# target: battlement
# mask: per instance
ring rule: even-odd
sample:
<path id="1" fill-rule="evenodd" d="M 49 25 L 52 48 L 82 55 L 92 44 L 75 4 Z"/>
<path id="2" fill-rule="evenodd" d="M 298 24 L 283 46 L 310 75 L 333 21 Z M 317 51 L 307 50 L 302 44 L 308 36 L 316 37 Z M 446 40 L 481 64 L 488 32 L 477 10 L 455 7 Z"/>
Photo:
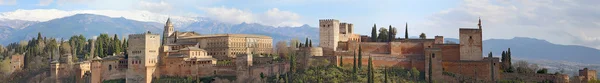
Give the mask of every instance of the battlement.
<path id="1" fill-rule="evenodd" d="M 155 34 L 149 31 L 148 32 L 137 34 L 131 34 L 128 36 L 138 36 L 151 35 L 158 35 L 160 34 Z"/>
<path id="2" fill-rule="evenodd" d="M 333 19 L 320 19 L 319 21 L 320 23 L 329 22 L 339 22 L 339 20 Z"/>

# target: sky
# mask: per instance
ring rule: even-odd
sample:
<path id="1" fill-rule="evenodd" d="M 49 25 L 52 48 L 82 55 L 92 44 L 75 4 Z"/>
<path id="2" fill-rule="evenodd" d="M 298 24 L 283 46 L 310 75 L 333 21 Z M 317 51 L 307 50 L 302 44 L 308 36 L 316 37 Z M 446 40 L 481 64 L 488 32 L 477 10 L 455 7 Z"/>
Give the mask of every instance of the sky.
<path id="1" fill-rule="evenodd" d="M 214 19 L 222 22 L 235 24 L 242 23 L 256 23 L 273 26 L 301 26 L 305 24 L 317 27 L 319 19 L 337 19 L 343 22 L 354 23 L 356 33 L 368 35 L 373 26 L 382 27 L 392 26 L 403 29 L 408 23 L 409 35 L 414 36 L 424 33 L 431 37 L 438 35 L 448 38 L 458 38 L 458 28 L 475 28 L 479 17 L 482 21 L 484 39 L 509 39 L 515 37 L 528 37 L 546 40 L 552 43 L 567 45 L 580 45 L 595 48 L 600 48 L 600 4 L 600 0 L 0 0 L 0 19 L 14 19 L 36 21 L 45 21 L 80 13 L 88 13 L 119 17 L 141 21 L 158 22 L 164 22 L 167 17 L 195 20 L 189 17 L 204 17 Z M 396 37 L 403 37 L 402 33 Z"/>

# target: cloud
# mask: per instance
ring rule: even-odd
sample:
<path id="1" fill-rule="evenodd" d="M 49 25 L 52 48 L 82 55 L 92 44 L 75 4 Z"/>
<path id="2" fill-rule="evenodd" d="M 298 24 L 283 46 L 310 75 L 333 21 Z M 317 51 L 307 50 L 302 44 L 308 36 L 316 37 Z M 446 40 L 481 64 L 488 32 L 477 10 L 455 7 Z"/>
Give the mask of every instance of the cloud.
<path id="1" fill-rule="evenodd" d="M 13 5 L 17 4 L 17 0 L 0 0 L 0 5 Z"/>
<path id="2" fill-rule="evenodd" d="M 227 23 L 232 23 L 236 24 L 244 22 L 251 23 L 256 23 L 255 17 L 251 11 L 246 11 L 238 9 L 232 8 L 227 8 L 223 6 L 221 7 L 203 8 L 204 7 L 199 8 L 199 9 L 204 11 L 208 17 L 214 19 Z"/>
<path id="3" fill-rule="evenodd" d="M 304 24 L 300 22 L 299 23 L 300 17 L 301 16 L 297 14 L 289 11 L 284 11 L 277 9 L 279 8 L 274 8 L 270 9 L 263 13 L 260 13 L 256 14 L 251 12 L 253 11 L 246 10 L 242 10 L 234 8 L 227 8 L 223 6 L 220 7 L 209 7 L 211 8 L 202 7 L 198 8 L 203 11 L 204 11 L 209 18 L 214 19 L 227 23 L 237 24 L 245 22 L 246 23 L 258 23 L 266 25 L 275 26 L 301 26 Z"/>
<path id="4" fill-rule="evenodd" d="M 596 33 L 600 30 L 600 6 L 593 3 L 600 3 L 600 1 L 594 0 L 517 0 L 464 0 L 464 2 L 459 6 L 445 10 L 435 14 L 428 18 L 429 22 L 423 23 L 427 27 L 437 33 L 447 34 L 456 37 L 458 33 L 448 33 L 447 30 L 456 31 L 457 28 L 462 27 L 475 27 L 477 22 L 477 18 L 481 16 L 483 23 L 484 39 L 495 38 L 511 38 L 516 36 L 525 37 L 533 37 L 547 40 L 553 43 L 575 45 L 582 45 L 596 48 L 600 48 L 599 42 L 598 38 L 592 38 L 595 37 L 599 37 L 600 33 Z"/>
<path id="5" fill-rule="evenodd" d="M 272 8 L 263 14 L 261 18 L 263 18 L 262 21 L 262 23 L 269 24 L 276 26 L 302 26 L 303 24 L 298 22 L 299 18 L 300 20 L 300 15 L 297 14 L 292 12 L 286 11 L 282 11 L 277 8 Z"/>
<path id="6" fill-rule="evenodd" d="M 40 0 L 39 4 L 37 5 L 42 6 L 46 6 L 52 3 L 54 1 L 52 0 Z"/>
<path id="7" fill-rule="evenodd" d="M 156 12 L 158 13 L 170 11 L 173 8 L 171 4 L 168 3 L 163 1 L 157 2 L 151 2 L 143 1 L 139 1 L 138 5 L 138 9 L 145 10 L 152 12 Z"/>

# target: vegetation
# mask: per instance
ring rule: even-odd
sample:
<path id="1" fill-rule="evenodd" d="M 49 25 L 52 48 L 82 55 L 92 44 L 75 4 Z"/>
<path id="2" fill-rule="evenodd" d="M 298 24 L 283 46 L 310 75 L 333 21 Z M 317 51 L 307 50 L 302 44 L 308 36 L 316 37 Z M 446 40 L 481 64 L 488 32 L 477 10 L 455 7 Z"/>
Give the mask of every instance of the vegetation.
<path id="1" fill-rule="evenodd" d="M 71 36 L 68 40 L 44 37 L 42 33 L 38 33 L 38 37 L 25 41 L 10 43 L 7 47 L 0 46 L 0 58 L 3 63 L 7 63 L 12 55 L 24 55 L 24 67 L 22 71 L 18 71 L 12 74 L 17 76 L 8 76 L 12 78 L 0 78 L 1 79 L 7 79 L 12 82 L 26 82 L 30 79 L 34 78 L 38 78 L 41 80 L 47 77 L 41 77 L 36 75 L 49 71 L 49 62 L 54 61 L 59 61 L 64 62 L 69 59 L 59 59 L 66 55 L 72 55 L 71 62 L 77 62 L 81 60 L 87 60 L 91 58 L 90 54 L 91 55 L 97 55 L 104 58 L 108 54 L 124 52 L 124 50 L 127 46 L 126 41 L 121 42 L 116 34 L 112 38 L 107 35 L 109 34 L 102 34 L 96 39 L 87 39 L 82 35 L 77 35 Z M 68 78 L 60 78 L 58 79 L 70 80 L 72 76 L 65 76 Z M 7 68 L 0 68 L 1 72 L 6 72 Z M 8 67 L 7 64 L 0 64 L 0 66 L 4 67 Z M 99 40 L 94 42 L 93 40 Z"/>
<path id="2" fill-rule="evenodd" d="M 389 33 L 388 29 L 387 29 L 383 27 L 382 26 L 379 30 L 378 40 L 381 42 L 388 42 L 389 40 Z"/>
<path id="3" fill-rule="evenodd" d="M 419 36 L 420 39 L 426 39 L 426 34 L 425 33 L 421 33 Z"/>
<path id="4" fill-rule="evenodd" d="M 377 36 L 377 31 L 376 24 L 374 24 L 373 28 L 372 26 L 371 37 L 371 41 L 376 42 L 378 37 Z"/>

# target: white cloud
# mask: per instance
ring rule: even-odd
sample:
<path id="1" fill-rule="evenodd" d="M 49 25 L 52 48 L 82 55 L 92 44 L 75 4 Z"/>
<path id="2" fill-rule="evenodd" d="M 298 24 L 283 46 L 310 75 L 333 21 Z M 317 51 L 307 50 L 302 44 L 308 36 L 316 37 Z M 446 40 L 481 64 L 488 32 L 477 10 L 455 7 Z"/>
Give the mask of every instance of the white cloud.
<path id="1" fill-rule="evenodd" d="M 600 48 L 600 41 L 599 39 L 600 33 L 596 33 L 600 30 L 598 23 L 600 23 L 600 10 L 600 6 L 593 3 L 599 3 L 600 1 L 594 0 L 578 0 L 574 1 L 564 0 L 502 0 L 498 1 L 494 0 L 464 0 L 464 2 L 458 7 L 442 11 L 429 18 L 429 22 L 423 23 L 429 28 L 432 33 L 439 33 L 456 38 L 458 33 L 449 33 L 448 30 L 455 31 L 460 27 L 475 27 L 477 22 L 477 17 L 481 17 L 483 22 L 484 39 L 495 38 L 511 38 L 516 36 L 523 37 L 533 37 L 547 40 L 553 43 L 573 45 L 582 45 L 596 48 Z"/>
<path id="2" fill-rule="evenodd" d="M 202 7 L 198 8 L 206 13 L 207 17 L 228 23 L 236 24 L 244 22 L 249 23 L 256 23 L 273 26 L 300 26 L 304 25 L 300 22 L 299 23 L 300 17 L 301 16 L 297 14 L 289 11 L 284 11 L 280 10 L 277 8 L 273 8 L 268 10 L 264 13 L 255 14 L 250 11 L 246 10 L 242 10 L 234 8 L 227 8 L 223 6 L 221 7 L 214 7 L 208 8 Z"/>
<path id="3" fill-rule="evenodd" d="M 13 5 L 17 4 L 17 0 L 0 0 L 0 5 Z"/>
<path id="4" fill-rule="evenodd" d="M 263 14 L 261 18 L 263 18 L 262 22 L 266 24 L 271 24 L 275 26 L 300 26 L 304 24 L 298 22 L 299 18 L 300 20 L 300 15 L 297 14 L 292 12 L 286 11 L 281 11 L 277 8 L 274 8 L 269 10 L 264 14 Z"/>
<path id="5" fill-rule="evenodd" d="M 204 11 L 208 17 L 214 19 L 224 22 L 228 23 L 232 23 L 236 24 L 244 22 L 251 23 L 256 23 L 255 16 L 249 11 L 244 11 L 239 9 L 231 8 L 227 8 L 223 6 L 221 7 L 203 8 L 204 7 L 199 8 L 199 9 Z"/>
<path id="6" fill-rule="evenodd" d="M 157 2 L 140 1 L 139 1 L 138 5 L 138 9 L 145 10 L 152 12 L 156 12 L 158 13 L 170 11 L 173 8 L 171 4 L 168 3 L 163 1 Z"/>

